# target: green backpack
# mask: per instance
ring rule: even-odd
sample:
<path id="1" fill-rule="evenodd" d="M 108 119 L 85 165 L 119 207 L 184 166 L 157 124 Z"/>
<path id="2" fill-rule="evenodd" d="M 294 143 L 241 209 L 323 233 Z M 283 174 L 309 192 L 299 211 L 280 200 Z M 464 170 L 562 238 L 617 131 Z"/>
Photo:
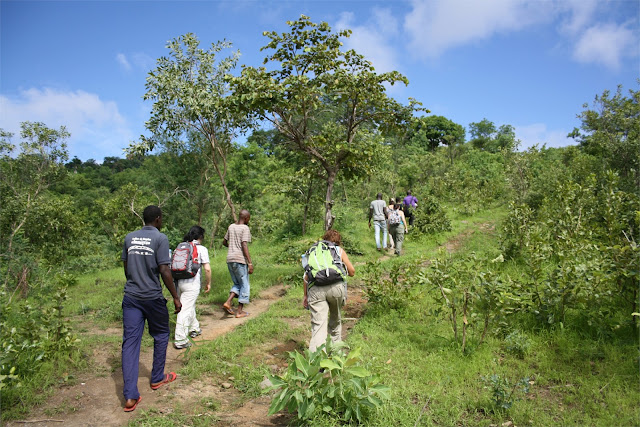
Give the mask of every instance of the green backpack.
<path id="1" fill-rule="evenodd" d="M 346 269 L 344 264 L 341 259 L 341 248 L 328 241 L 322 240 L 311 246 L 302 257 L 302 264 L 307 276 L 307 282 L 309 286 L 318 285 L 328 285 L 342 281 L 346 281 Z"/>

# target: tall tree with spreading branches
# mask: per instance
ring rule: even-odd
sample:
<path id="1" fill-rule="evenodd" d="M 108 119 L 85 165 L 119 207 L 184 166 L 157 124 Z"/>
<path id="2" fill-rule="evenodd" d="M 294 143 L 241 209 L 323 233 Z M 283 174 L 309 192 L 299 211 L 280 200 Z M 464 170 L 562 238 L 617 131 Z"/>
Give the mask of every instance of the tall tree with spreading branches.
<path id="1" fill-rule="evenodd" d="M 208 50 L 201 49 L 199 40 L 194 34 L 189 33 L 169 41 L 167 46 L 170 51 L 169 57 L 162 57 L 157 60 L 157 66 L 147 77 L 145 100 L 153 100 L 153 104 L 150 121 L 146 122 L 146 128 L 153 134 L 149 138 L 142 136 L 140 142 L 130 145 L 129 151 L 133 153 L 153 150 L 161 138 L 178 140 L 190 132 L 197 132 L 207 140 L 211 147 L 211 160 L 222 185 L 227 203 L 231 210 L 233 217 L 237 219 L 236 210 L 226 183 L 227 167 L 227 157 L 232 146 L 232 139 L 247 126 L 246 116 L 238 114 L 238 110 L 229 106 L 229 85 L 226 77 L 236 66 L 239 56 L 239 51 L 234 52 L 228 57 L 220 58 L 220 52 L 232 46 L 230 42 L 224 41 L 214 42 Z"/>
<path id="2" fill-rule="evenodd" d="M 378 74 L 370 62 L 353 50 L 344 50 L 341 38 L 349 37 L 351 30 L 333 32 L 326 22 L 318 24 L 303 15 L 298 20 L 287 22 L 291 30 L 287 33 L 265 32 L 270 41 L 262 50 L 271 50 L 264 60 L 268 68 L 244 67 L 241 76 L 230 79 L 234 92 L 235 105 L 253 118 L 269 123 L 284 136 L 283 143 L 287 148 L 305 154 L 311 165 L 317 165 L 326 185 L 325 200 L 325 230 L 331 227 L 332 192 L 339 173 L 360 176 L 369 175 L 373 170 L 377 153 L 382 147 L 380 134 L 391 127 L 406 124 L 420 105 L 411 99 L 408 106 L 404 106 L 387 95 L 387 86 L 398 82 L 408 84 L 408 79 L 397 71 Z"/>

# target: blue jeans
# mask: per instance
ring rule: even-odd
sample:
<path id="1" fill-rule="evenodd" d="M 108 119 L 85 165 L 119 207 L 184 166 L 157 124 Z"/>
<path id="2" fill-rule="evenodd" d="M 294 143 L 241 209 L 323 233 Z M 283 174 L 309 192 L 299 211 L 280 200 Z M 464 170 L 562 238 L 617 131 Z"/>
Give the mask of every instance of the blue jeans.
<path id="1" fill-rule="evenodd" d="M 230 292 L 235 293 L 238 297 L 238 303 L 245 304 L 249 303 L 250 292 L 250 288 L 248 268 L 246 264 L 234 262 L 227 263 L 233 284 Z"/>
<path id="2" fill-rule="evenodd" d="M 169 315 L 165 297 L 152 300 L 140 300 L 124 295 L 122 303 L 123 319 L 122 368 L 124 385 L 123 392 L 125 399 L 138 399 L 140 396 L 137 385 L 138 380 L 140 351 L 142 336 L 144 331 L 145 319 L 148 323 L 149 334 L 154 338 L 153 364 L 150 382 L 155 383 L 161 382 L 164 378 L 164 372 L 166 357 L 166 352 L 169 340 Z"/>
<path id="3" fill-rule="evenodd" d="M 386 220 L 374 220 L 374 227 L 376 247 L 379 249 L 381 248 L 380 235 L 380 229 L 383 233 L 382 247 L 385 248 L 387 247 L 387 237 L 388 233 Z"/>

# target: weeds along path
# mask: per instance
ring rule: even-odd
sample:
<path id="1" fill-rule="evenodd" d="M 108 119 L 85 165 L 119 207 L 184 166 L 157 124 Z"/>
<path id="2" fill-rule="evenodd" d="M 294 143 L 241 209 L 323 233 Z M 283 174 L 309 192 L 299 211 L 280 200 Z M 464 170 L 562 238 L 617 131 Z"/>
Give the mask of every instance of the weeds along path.
<path id="1" fill-rule="evenodd" d="M 224 401 L 229 400 L 222 395 L 226 390 L 218 384 L 190 384 L 188 388 L 182 386 L 180 377 L 174 382 L 153 391 L 149 386 L 153 352 L 153 348 L 145 347 L 141 350 L 138 386 L 142 400 L 137 410 L 129 414 L 123 411 L 124 401 L 122 394 L 123 384 L 120 360 L 120 346 L 114 352 L 113 346 L 94 349 L 93 362 L 94 370 L 80 374 L 75 385 L 60 387 L 43 407 L 34 408 L 27 420 L 5 422 L 5 426 L 121 426 L 126 425 L 144 411 L 154 408 L 160 413 L 171 412 L 177 398 L 188 403 L 190 399 L 200 399 L 206 396 L 213 396 L 217 400 Z M 220 306 L 212 306 L 199 316 L 202 331 L 202 335 L 194 339 L 195 343 L 211 340 L 230 332 L 240 325 L 268 310 L 270 306 L 286 294 L 286 287 L 281 284 L 264 290 L 247 308 L 251 316 L 238 319 L 225 313 Z M 167 351 L 165 372 L 179 371 L 183 364 L 182 356 L 186 350 L 177 350 L 170 344 Z M 121 337 L 122 332 L 121 328 L 110 328 L 103 331 L 93 332 Z"/>

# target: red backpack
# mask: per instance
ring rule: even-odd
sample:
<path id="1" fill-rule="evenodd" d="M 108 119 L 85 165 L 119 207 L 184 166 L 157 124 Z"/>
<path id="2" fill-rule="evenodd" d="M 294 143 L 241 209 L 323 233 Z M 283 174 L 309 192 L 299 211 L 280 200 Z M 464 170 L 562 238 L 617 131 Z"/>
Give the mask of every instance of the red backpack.
<path id="1" fill-rule="evenodd" d="M 195 277 L 200 267 L 198 254 L 196 245 L 191 242 L 181 242 L 173 252 L 171 260 L 171 271 L 173 279 L 180 280 L 189 279 Z"/>

